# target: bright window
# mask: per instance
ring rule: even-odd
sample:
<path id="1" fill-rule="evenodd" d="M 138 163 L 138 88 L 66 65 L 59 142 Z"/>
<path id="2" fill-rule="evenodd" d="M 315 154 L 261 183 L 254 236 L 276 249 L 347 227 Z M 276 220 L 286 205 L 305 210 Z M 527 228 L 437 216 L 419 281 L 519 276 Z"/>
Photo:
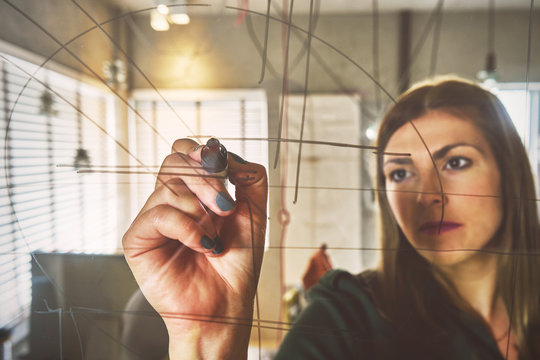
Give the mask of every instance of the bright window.
<path id="1" fill-rule="evenodd" d="M 101 175 L 77 173 L 76 168 L 86 169 L 93 165 L 108 163 L 111 157 L 112 141 L 105 135 L 107 114 L 110 110 L 108 96 L 105 91 L 69 77 L 0 52 L 0 104 L 2 113 L 0 151 L 3 162 L 0 171 L 0 327 L 13 327 L 28 315 L 31 298 L 31 253 L 38 252 L 112 253 L 117 249 L 115 180 Z"/>
<path id="2" fill-rule="evenodd" d="M 155 175 L 162 161 L 171 151 L 172 145 L 176 139 L 199 135 L 207 136 L 199 140 L 204 143 L 209 135 L 221 139 L 227 150 L 235 153 L 249 161 L 259 163 L 268 166 L 268 143 L 260 138 L 267 139 L 267 103 L 264 91 L 258 90 L 174 90 L 161 92 L 167 103 L 154 91 L 146 90 L 134 91 L 132 98 L 134 106 L 139 115 L 132 111 L 130 126 L 130 148 L 140 162 L 146 165 L 143 170 L 149 173 L 133 175 L 131 182 L 132 186 L 133 214 L 137 213 L 153 190 L 156 179 Z M 131 158 L 132 165 L 137 168 L 141 164 Z"/>
<path id="3" fill-rule="evenodd" d="M 532 83 L 527 86 L 525 83 L 510 83 L 508 84 L 499 84 L 498 89 L 494 91 L 503 103 L 512 119 L 521 138 L 528 152 L 531 165 L 532 171 L 536 178 L 536 188 L 538 193 L 540 186 L 538 179 L 540 159 L 539 153 L 540 119 L 540 84 L 536 83 Z"/>

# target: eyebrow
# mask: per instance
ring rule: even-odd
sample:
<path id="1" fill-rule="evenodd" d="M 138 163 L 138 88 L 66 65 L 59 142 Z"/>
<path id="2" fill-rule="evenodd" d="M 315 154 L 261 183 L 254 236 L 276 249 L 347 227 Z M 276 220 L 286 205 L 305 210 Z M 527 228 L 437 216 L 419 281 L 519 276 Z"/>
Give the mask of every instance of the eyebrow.
<path id="1" fill-rule="evenodd" d="M 475 148 L 479 152 L 485 156 L 484 150 L 477 146 L 473 144 L 462 142 L 458 142 L 460 143 L 449 144 L 436 151 L 432 155 L 434 160 L 437 160 L 443 157 L 451 150 L 456 147 L 463 146 L 467 146 Z M 400 156 L 399 158 L 395 158 L 388 160 L 384 162 L 383 167 L 390 163 L 399 164 L 403 165 L 404 164 L 411 164 L 413 160 L 409 157 L 405 158 Z"/>

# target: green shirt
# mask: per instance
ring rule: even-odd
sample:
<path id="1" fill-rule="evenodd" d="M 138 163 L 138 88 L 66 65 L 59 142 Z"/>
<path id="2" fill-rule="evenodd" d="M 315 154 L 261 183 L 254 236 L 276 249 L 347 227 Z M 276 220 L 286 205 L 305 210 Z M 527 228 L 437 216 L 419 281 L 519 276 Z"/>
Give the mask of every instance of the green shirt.
<path id="1" fill-rule="evenodd" d="M 381 314 L 369 291 L 365 278 L 360 275 L 355 276 L 342 270 L 329 271 L 308 293 L 309 304 L 286 336 L 275 359 L 405 359 L 396 346 L 397 332 Z M 442 346 L 435 359 L 463 359 L 480 360 L 495 359 L 502 360 L 503 358 L 493 338 L 484 325 L 458 309 L 448 304 L 443 304 L 446 320 L 444 326 L 450 336 L 443 342 L 448 346 Z"/>

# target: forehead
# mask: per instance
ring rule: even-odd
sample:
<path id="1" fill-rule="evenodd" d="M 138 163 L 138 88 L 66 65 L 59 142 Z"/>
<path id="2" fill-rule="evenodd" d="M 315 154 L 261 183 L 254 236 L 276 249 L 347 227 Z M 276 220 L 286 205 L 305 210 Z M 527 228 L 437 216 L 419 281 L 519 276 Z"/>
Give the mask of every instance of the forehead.
<path id="1" fill-rule="evenodd" d="M 417 153 L 418 151 L 425 153 L 425 147 L 423 140 L 430 151 L 435 151 L 448 144 L 463 142 L 467 143 L 488 149 L 489 147 L 481 131 L 470 121 L 444 112 L 434 111 L 412 120 L 412 125 L 409 121 L 399 128 L 391 137 L 384 151 L 387 152 Z"/>

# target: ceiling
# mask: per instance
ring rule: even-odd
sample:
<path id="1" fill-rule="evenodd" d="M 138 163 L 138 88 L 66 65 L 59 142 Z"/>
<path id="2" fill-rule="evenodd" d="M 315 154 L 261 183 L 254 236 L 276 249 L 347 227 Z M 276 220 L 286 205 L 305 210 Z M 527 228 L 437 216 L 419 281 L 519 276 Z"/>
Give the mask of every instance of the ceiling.
<path id="1" fill-rule="evenodd" d="M 247 2 L 249 10 L 266 13 L 268 0 L 228 0 L 200 1 L 188 0 L 189 12 L 196 14 L 220 14 L 235 10 L 227 9 L 228 6 L 244 8 Z M 328 13 L 372 12 L 374 1 L 364 0 L 333 0 L 329 1 L 321 0 L 314 0 L 315 6 L 320 5 L 320 12 Z M 379 11 L 397 11 L 407 9 L 419 11 L 428 11 L 437 7 L 439 0 L 378 0 Z M 441 0 L 445 10 L 487 10 L 490 0 Z M 152 7 L 162 3 L 180 3 L 184 1 L 172 0 L 108 0 L 126 11 L 132 11 Z M 530 9 L 530 0 L 495 0 L 495 9 Z M 310 0 L 295 0 L 294 5 L 294 13 L 309 13 Z M 290 4 L 290 0 L 272 0 L 272 13 L 278 13 L 283 5 L 283 3 Z M 196 4 L 210 6 L 192 6 Z M 537 0 L 535 7 L 539 7 Z"/>

